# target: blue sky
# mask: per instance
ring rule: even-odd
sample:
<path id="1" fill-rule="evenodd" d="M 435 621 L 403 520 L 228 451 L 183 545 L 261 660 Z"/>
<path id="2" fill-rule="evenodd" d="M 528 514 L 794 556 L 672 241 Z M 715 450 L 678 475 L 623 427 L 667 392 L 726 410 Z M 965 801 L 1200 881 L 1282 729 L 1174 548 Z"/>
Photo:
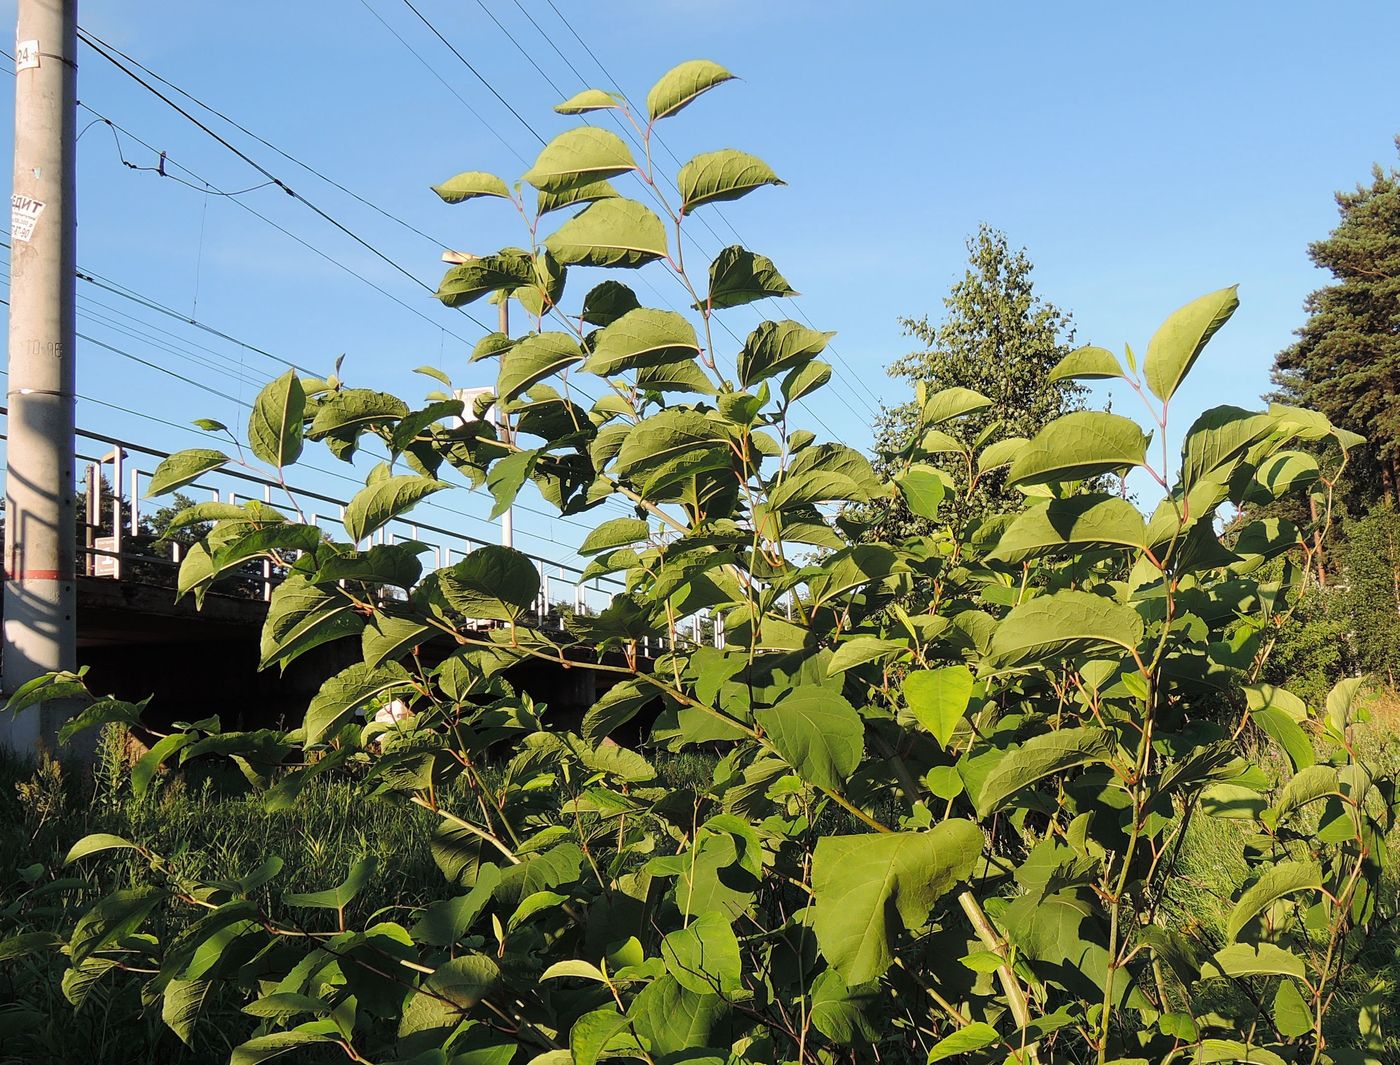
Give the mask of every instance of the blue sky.
<path id="1" fill-rule="evenodd" d="M 662 127 L 676 156 L 733 145 L 763 156 L 788 183 L 705 215 L 724 244 L 737 232 L 787 274 L 813 324 L 838 331 L 839 377 L 812 413 L 843 441 L 868 443 L 875 401 L 903 399 L 882 368 L 909 348 L 896 318 L 941 312 L 941 298 L 963 269 L 965 236 L 986 220 L 1029 249 L 1041 293 L 1074 314 L 1080 341 L 1141 349 L 1164 314 L 1202 292 L 1239 282 L 1242 306 L 1177 399 L 1179 430 L 1205 405 L 1257 402 L 1274 354 L 1303 320 L 1302 298 L 1322 281 L 1304 253 L 1336 220 L 1331 193 L 1365 178 L 1373 161 L 1392 164 L 1400 116 L 1393 74 L 1400 10 L 1395 4 L 869 4 L 554 0 L 598 59 L 637 100 L 672 63 L 703 55 L 741 75 Z M 441 242 L 478 253 L 521 240 L 518 223 L 500 204 L 444 206 L 426 186 L 467 168 L 518 176 L 539 151 L 539 141 L 396 0 L 246 0 L 238 5 L 87 0 L 82 25 L 281 147 Z M 344 352 L 350 381 L 416 395 L 427 385 L 411 368 L 439 364 L 465 384 L 486 384 L 487 371 L 464 360 L 480 330 L 275 188 L 237 198 L 330 256 L 321 258 L 230 201 L 122 165 L 111 130 L 95 124 L 81 137 L 80 264 L 279 356 L 319 369 Z M 545 140 L 568 125 L 548 109 L 564 94 L 608 80 L 545 0 L 416 0 L 419 8 Z M 140 326 L 88 301 L 80 330 L 246 401 L 276 364 L 86 286 L 82 295 L 141 318 Z M 83 52 L 80 98 L 219 188 L 239 191 L 263 178 L 91 52 Z M 176 423 L 203 415 L 241 423 L 237 405 L 89 344 L 81 349 L 80 392 Z M 437 245 L 382 217 L 240 134 L 211 121 L 239 147 L 428 284 L 438 279 Z M 192 446 L 194 435 L 82 402 L 79 424 L 166 447 Z M 580 529 L 522 514 L 521 530 L 571 543 Z M 371 13 L 396 28 L 478 113 L 474 116 Z M 121 153 L 138 166 L 155 165 L 155 155 L 122 134 Z M 757 319 L 742 308 L 727 315 L 741 337 Z M 487 14 L 489 9 L 545 72 L 540 74 Z M 583 76 L 576 75 L 524 15 L 527 11 Z M 485 515 L 486 500 L 465 496 L 450 505 Z M 383 296 L 335 264 L 362 274 L 409 306 Z M 699 246 L 713 252 L 722 241 L 698 226 Z M 1136 414 L 1130 394 L 1113 395 L 1115 410 Z M 654 286 L 673 302 L 677 291 L 656 273 Z"/>

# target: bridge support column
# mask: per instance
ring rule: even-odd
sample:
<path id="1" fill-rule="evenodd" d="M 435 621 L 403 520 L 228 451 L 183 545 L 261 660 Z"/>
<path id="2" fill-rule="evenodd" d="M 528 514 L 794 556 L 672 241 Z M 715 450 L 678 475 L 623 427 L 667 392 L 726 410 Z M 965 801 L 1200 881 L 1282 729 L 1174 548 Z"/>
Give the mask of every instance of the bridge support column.
<path id="1" fill-rule="evenodd" d="M 18 0 L 11 268 L 12 282 L 8 358 L 8 436 L 5 496 L 5 575 L 0 683 L 7 694 L 40 674 L 76 667 L 74 406 L 75 378 L 74 286 L 76 265 L 75 166 L 77 0 Z M 52 704 L 0 718 L 0 741 L 19 751 L 52 744 L 66 707 Z"/>

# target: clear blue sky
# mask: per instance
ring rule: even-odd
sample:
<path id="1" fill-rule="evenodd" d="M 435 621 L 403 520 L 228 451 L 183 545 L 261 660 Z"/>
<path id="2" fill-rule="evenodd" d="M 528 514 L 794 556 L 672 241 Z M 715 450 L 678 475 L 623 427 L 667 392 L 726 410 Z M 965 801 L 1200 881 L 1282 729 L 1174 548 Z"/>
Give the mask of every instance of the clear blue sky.
<path id="1" fill-rule="evenodd" d="M 829 389 L 814 411 L 842 440 L 868 443 L 875 401 L 904 398 L 882 367 L 908 349 L 897 316 L 941 313 L 941 298 L 963 269 L 964 237 L 985 219 L 1029 249 L 1041 293 L 1074 314 L 1080 341 L 1141 348 L 1164 314 L 1197 294 L 1237 281 L 1243 305 L 1181 394 L 1179 428 L 1204 405 L 1257 402 L 1274 354 L 1302 321 L 1302 298 L 1321 282 L 1304 251 L 1335 222 L 1332 192 L 1365 178 L 1373 161 L 1393 162 L 1400 112 L 1394 77 L 1400 10 L 1395 4 L 884 4 L 555 0 L 593 52 L 636 99 L 675 61 L 708 56 L 741 75 L 662 127 L 677 156 L 733 145 L 763 156 L 790 185 L 724 207 L 724 217 L 802 291 L 806 316 L 830 330 L 849 378 Z M 401 0 L 245 0 L 237 5 L 87 0 L 81 23 L 270 140 L 430 235 L 474 253 L 521 241 L 517 223 L 501 204 L 442 206 L 426 186 L 466 168 L 517 176 L 540 149 L 533 135 L 418 22 Z M 417 395 L 429 384 L 409 371 L 424 362 L 444 367 L 463 384 L 487 383 L 487 371 L 464 362 L 479 329 L 274 188 L 239 199 L 421 312 L 420 318 L 227 200 L 122 166 L 111 131 L 97 124 L 80 141 L 80 264 L 239 337 L 309 367 L 326 367 L 342 352 L 350 381 Z M 584 84 L 524 15 L 527 11 L 591 85 L 608 81 L 545 0 L 416 0 L 418 6 L 546 140 L 568 124 L 548 110 L 560 97 L 486 13 L 490 9 L 566 96 Z M 80 98 L 216 185 L 234 191 L 259 183 L 259 175 L 89 51 L 82 52 Z M 83 317 L 79 329 L 246 401 L 275 364 L 85 286 L 80 293 L 143 319 L 135 337 Z M 241 423 L 236 405 L 87 344 L 79 372 L 80 392 L 180 423 L 202 414 Z M 256 159 L 425 281 L 436 284 L 438 249 L 225 126 L 212 123 Z M 196 437 L 83 402 L 79 423 L 169 447 L 194 445 Z M 177 333 L 163 340 L 223 367 L 219 374 L 151 343 L 151 325 Z M 477 112 L 476 118 L 370 12 L 400 32 Z M 572 543 L 580 530 L 526 515 L 520 528 Z M 122 152 L 136 165 L 154 166 L 156 156 L 123 135 Z M 757 319 L 743 308 L 727 315 L 741 337 Z M 487 502 L 472 496 L 451 503 L 484 515 Z M 702 209 L 726 244 L 733 236 L 711 209 Z M 1117 394 L 1114 408 L 1136 414 L 1131 395 Z M 675 300 L 658 267 L 653 284 Z M 699 226 L 702 248 L 720 243 Z"/>

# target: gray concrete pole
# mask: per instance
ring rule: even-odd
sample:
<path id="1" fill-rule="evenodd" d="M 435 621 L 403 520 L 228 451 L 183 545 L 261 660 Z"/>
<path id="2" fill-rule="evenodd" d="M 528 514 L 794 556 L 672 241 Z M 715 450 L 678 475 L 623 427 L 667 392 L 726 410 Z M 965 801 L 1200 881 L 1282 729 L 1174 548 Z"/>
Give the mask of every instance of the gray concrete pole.
<path id="1" fill-rule="evenodd" d="M 75 166 L 77 0 L 19 0 L 13 184 L 5 534 L 5 575 L 0 683 L 7 694 L 44 672 L 76 668 L 74 412 L 75 373 L 74 292 L 76 262 Z M 0 739 L 17 751 L 52 744 L 64 706 L 48 705 L 0 719 Z"/>

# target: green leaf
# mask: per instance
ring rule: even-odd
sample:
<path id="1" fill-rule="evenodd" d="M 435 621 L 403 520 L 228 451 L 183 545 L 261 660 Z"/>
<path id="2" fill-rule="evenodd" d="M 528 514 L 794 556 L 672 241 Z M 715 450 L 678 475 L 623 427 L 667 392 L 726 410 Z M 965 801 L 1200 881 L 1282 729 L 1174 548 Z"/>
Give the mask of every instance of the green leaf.
<path id="1" fill-rule="evenodd" d="M 74 927 L 69 943 L 71 965 L 77 966 L 94 953 L 132 934 L 166 897 L 164 892 L 150 886 L 118 889 L 106 895 L 85 912 Z"/>
<path id="2" fill-rule="evenodd" d="M 316 586 L 300 574 L 293 573 L 274 589 L 262 630 L 260 646 L 260 669 L 276 662 L 283 666 L 311 648 L 344 636 L 359 634 L 364 622 L 353 610 L 353 604 L 342 594 Z"/>
<path id="3" fill-rule="evenodd" d="M 812 884 L 815 907 L 813 930 L 822 953 L 850 987 L 880 977 L 894 960 L 893 947 L 898 931 L 892 922 L 896 913 L 905 929 L 912 932 L 925 925 L 936 901 L 972 874 L 984 846 L 981 830 L 969 821 L 950 818 L 927 832 L 882 833 L 823 837 L 818 840 L 812 866 Z"/>
<path id="4" fill-rule="evenodd" d="M 1078 480 L 1143 464 L 1148 440 L 1136 423 L 1124 417 L 1100 411 L 1078 411 L 1057 418 L 1036 434 L 1012 463 L 1008 475 L 1008 485 L 1029 485 Z"/>
<path id="5" fill-rule="evenodd" d="M 834 333 L 815 331 L 790 320 L 777 321 L 765 321 L 749 334 L 737 358 L 739 377 L 744 388 L 751 388 L 760 381 L 808 363 L 825 348 Z"/>
<path id="6" fill-rule="evenodd" d="M 984 1022 L 977 1021 L 955 1031 L 942 1039 L 931 1048 L 927 1059 L 929 1063 L 942 1061 L 954 1056 L 979 1050 L 998 1042 L 1000 1037 L 995 1028 Z"/>
<path id="7" fill-rule="evenodd" d="M 173 454 L 162 460 L 156 467 L 150 479 L 146 494 L 149 498 L 161 495 L 189 484 L 210 471 L 220 468 L 229 461 L 227 455 L 220 451 L 209 449 L 188 449 Z"/>
<path id="8" fill-rule="evenodd" d="M 832 676 L 871 661 L 881 660 L 908 651 L 908 641 L 884 639 L 868 636 L 860 636 L 838 644 L 832 657 L 827 666 L 827 676 Z"/>
<path id="9" fill-rule="evenodd" d="M 921 420 L 924 425 L 937 425 L 956 418 L 987 409 L 992 405 L 992 401 L 985 396 L 973 390 L 958 385 L 940 390 L 927 397 L 921 409 Z"/>
<path id="10" fill-rule="evenodd" d="M 1020 746 L 1004 751 L 975 791 L 975 804 L 980 816 L 989 816 L 1007 799 L 1039 780 L 1077 766 L 1105 761 L 1112 755 L 1114 748 L 1112 736 L 1104 730 L 1096 727 L 1062 728 L 1033 736 Z"/>
<path id="11" fill-rule="evenodd" d="M 583 355 L 576 340 L 568 334 L 560 332 L 534 333 L 519 341 L 503 357 L 500 368 L 496 393 L 502 403 L 510 402 L 539 382 L 582 361 Z"/>
<path id="12" fill-rule="evenodd" d="M 1021 452 L 1029 442 L 1026 438 L 1012 437 L 994 442 L 982 450 L 978 456 L 977 467 L 979 474 L 1010 464 Z"/>
<path id="13" fill-rule="evenodd" d="M 375 481 L 357 493 L 345 507 L 343 524 L 347 534 L 354 544 L 363 541 L 390 521 L 406 512 L 425 497 L 450 486 L 444 481 L 412 475 L 398 475 Z"/>
<path id="14" fill-rule="evenodd" d="M 807 781 L 827 789 L 839 791 L 859 764 L 863 751 L 864 729 L 860 717 L 851 704 L 834 691 L 813 685 L 804 685 L 795 688 L 771 708 L 755 711 L 755 718 L 778 753 Z"/>
<path id="15" fill-rule="evenodd" d="M 669 973 L 649 982 L 633 1000 L 628 1012 L 638 1036 L 650 1047 L 651 1054 L 659 1060 L 676 1061 L 675 1055 L 709 1045 L 711 1036 L 728 1014 L 729 1006 L 721 996 L 712 994 L 698 994 L 682 987 Z M 707 1060 L 689 1058 L 697 1065 L 711 1065 Z"/>
<path id="16" fill-rule="evenodd" d="M 630 1057 L 634 1053 L 640 1056 L 641 1048 L 628 1030 L 628 1019 L 617 1011 L 617 1007 L 609 1005 L 585 1014 L 575 1021 L 569 1035 L 569 1049 L 558 1065 L 594 1065 L 605 1052 L 607 1057 L 614 1058 L 622 1054 Z M 531 1060 L 530 1065 L 538 1065 L 539 1057 Z"/>
<path id="17" fill-rule="evenodd" d="M 405 669 L 395 661 L 374 667 L 359 661 L 327 679 L 309 704 L 304 719 L 305 738 L 304 745 L 310 747 L 335 730 L 355 709 L 381 697 L 396 689 L 402 689 L 410 684 L 410 679 Z"/>
<path id="18" fill-rule="evenodd" d="M 487 475 L 487 486 L 493 497 L 495 503 L 487 520 L 495 520 L 511 507 L 525 483 L 535 472 L 540 450 L 530 449 L 513 453 L 493 463 Z"/>
<path id="19" fill-rule="evenodd" d="M 589 113 L 600 110 L 621 108 L 622 102 L 614 94 L 595 88 L 589 88 L 578 93 L 553 108 L 558 114 L 573 115 Z"/>
<path id="20" fill-rule="evenodd" d="M 355 862 L 351 866 L 344 881 L 335 887 L 318 891 L 302 893 L 284 893 L 283 901 L 287 906 L 335 910 L 344 910 L 359 895 L 377 870 L 377 860 L 371 856 Z"/>
<path id="21" fill-rule="evenodd" d="M 693 919 L 686 928 L 669 933 L 662 940 L 661 953 L 666 969 L 681 986 L 698 994 L 737 992 L 742 986 L 742 967 L 738 942 L 727 915 L 717 911 L 710 911 Z"/>
<path id="22" fill-rule="evenodd" d="M 672 68 L 653 85 L 647 96 L 648 113 L 651 123 L 674 115 L 703 93 L 725 82 L 734 79 L 734 75 L 712 61 L 700 59 L 687 61 Z"/>
<path id="23" fill-rule="evenodd" d="M 541 217 L 550 212 L 572 206 L 590 203 L 603 199 L 620 198 L 617 191 L 608 181 L 598 181 L 587 184 L 574 186 L 554 192 L 538 191 L 536 201 L 536 214 Z"/>
<path id="24" fill-rule="evenodd" d="M 682 200 L 680 212 L 684 216 L 705 203 L 735 200 L 765 185 L 785 185 L 764 161 L 750 154 L 734 149 L 724 149 L 719 151 L 696 155 L 682 167 L 677 176 L 677 186 Z"/>
<path id="25" fill-rule="evenodd" d="M 1169 401 L 1209 340 L 1228 320 L 1238 305 L 1237 286 L 1231 286 L 1203 296 L 1179 309 L 1169 316 L 1149 342 L 1143 368 L 1144 379 L 1154 394 L 1164 402 Z"/>
<path id="26" fill-rule="evenodd" d="M 728 465 L 731 459 L 726 438 L 718 425 L 697 412 L 673 407 L 647 419 L 631 430 L 617 453 L 614 470 L 619 478 L 650 482 L 664 479 L 671 473 L 681 476 L 705 469 L 713 469 Z"/>
<path id="27" fill-rule="evenodd" d="M 581 312 L 582 321 L 595 326 L 605 327 L 618 320 L 630 311 L 637 309 L 640 305 L 634 291 L 626 285 L 614 280 L 609 280 L 600 283 L 586 294 Z"/>
<path id="28" fill-rule="evenodd" d="M 301 453 L 303 445 L 303 419 L 306 401 L 304 389 L 294 370 L 290 370 L 263 388 L 256 400 L 248 423 L 248 439 L 250 448 L 257 458 L 279 469 L 295 462 Z"/>
<path id="29" fill-rule="evenodd" d="M 485 172 L 470 171 L 460 173 L 438 185 L 430 187 L 445 203 L 455 204 L 474 198 L 487 196 L 510 199 L 510 192 L 504 181 L 495 175 Z"/>
<path id="30" fill-rule="evenodd" d="M 81 712 L 65 721 L 59 730 L 58 739 L 60 746 L 66 746 L 75 735 L 88 729 L 115 722 L 119 722 L 130 726 L 139 724 L 140 717 L 144 704 L 136 704 L 108 697 L 98 700 L 85 708 Z"/>
<path id="31" fill-rule="evenodd" d="M 1250 446 L 1273 431 L 1277 423 L 1273 416 L 1226 405 L 1204 411 L 1190 427 L 1183 441 L 1181 478 L 1184 485 L 1192 486 L 1217 470 L 1224 470 L 1227 465 L 1244 454 Z M 1221 476 L 1228 478 L 1228 471 Z"/>
<path id="32" fill-rule="evenodd" d="M 756 254 L 738 245 L 723 248 L 711 263 L 709 274 L 710 283 L 707 301 L 710 307 L 716 309 L 734 307 L 767 298 L 793 297 L 798 295 L 768 257 Z"/>
<path id="33" fill-rule="evenodd" d="M 669 253 L 664 225 L 654 212 L 641 203 L 626 198 L 608 198 L 592 203 L 544 240 L 544 245 L 562 264 L 634 268 L 665 257 Z"/>
<path id="34" fill-rule="evenodd" d="M 780 389 L 787 403 L 793 403 L 814 391 L 825 386 L 830 380 L 833 366 L 820 360 L 814 359 L 797 366 L 785 376 Z"/>
<path id="35" fill-rule="evenodd" d="M 407 416 L 409 410 L 406 404 L 395 396 L 367 389 L 344 389 L 331 396 L 318 407 L 307 435 L 314 439 L 360 429 L 371 424 L 397 420 Z"/>
<path id="36" fill-rule="evenodd" d="M 1325 707 L 1328 721 L 1338 732 L 1344 734 L 1346 729 L 1357 720 L 1361 695 L 1368 685 L 1368 678 L 1344 678 L 1334 686 L 1327 696 Z"/>
<path id="37" fill-rule="evenodd" d="M 1099 379 L 1122 378 L 1126 375 L 1119 361 L 1113 353 L 1101 347 L 1086 345 L 1070 352 L 1052 369 L 1046 379 L 1048 383 L 1072 379 Z"/>
<path id="38" fill-rule="evenodd" d="M 1277 453 L 1260 464 L 1255 474 L 1255 481 L 1274 499 L 1314 483 L 1321 476 L 1316 458 L 1305 452 L 1292 450 Z"/>
<path id="39" fill-rule="evenodd" d="M 176 732 L 161 739 L 132 766 L 131 777 L 132 792 L 138 799 L 144 795 L 159 768 L 170 756 L 194 742 L 196 738 L 193 734 Z"/>
<path id="40" fill-rule="evenodd" d="M 105 833 L 94 833 L 86 836 L 71 847 L 63 861 L 65 866 L 92 854 L 114 849 L 138 849 L 136 844 L 116 835 Z"/>
<path id="41" fill-rule="evenodd" d="M 1119 497 L 1099 493 L 1054 500 L 1043 506 L 1035 506 L 1021 512 L 1003 534 L 989 558 L 1010 563 L 1016 563 L 1049 555 L 1070 554 L 1094 547 L 1125 547 L 1141 550 L 1147 541 L 1147 526 L 1136 507 Z"/>
<path id="42" fill-rule="evenodd" d="M 1258 880 L 1240 896 L 1226 924 L 1226 939 L 1232 943 L 1250 922 L 1276 901 L 1290 894 L 1303 891 L 1320 890 L 1322 886 L 1321 869 L 1315 861 L 1281 861 L 1266 868 Z"/>
<path id="43" fill-rule="evenodd" d="M 499 254 L 474 259 L 452 266 L 444 274 L 434 295 L 446 306 L 455 308 L 467 305 L 482 297 L 501 290 L 509 291 L 534 282 L 535 272 L 528 257 L 521 254 Z"/>
<path id="44" fill-rule="evenodd" d="M 1280 1034 L 1287 1038 L 1296 1038 L 1311 1032 L 1314 1024 L 1311 1007 L 1304 998 L 1295 980 L 1281 980 L 1275 994 L 1272 1011 L 1274 1024 Z"/>
<path id="45" fill-rule="evenodd" d="M 1134 651 L 1143 638 L 1143 623 L 1136 610 L 1084 591 L 1066 590 L 1036 597 L 1013 609 L 998 625 L 991 641 L 989 661 L 999 668 L 1017 668 L 1071 655 L 1109 654 Z"/>
<path id="46" fill-rule="evenodd" d="M 584 364 L 584 370 L 602 376 L 613 376 L 625 370 L 659 365 L 676 361 L 693 359 L 701 350 L 693 326 L 677 312 L 639 308 L 627 312 L 599 331 L 592 343 L 592 353 Z"/>
<path id="47" fill-rule="evenodd" d="M 568 130 L 553 139 L 540 153 L 533 167 L 522 176 L 524 180 L 542 192 L 555 192 L 581 185 L 587 185 L 638 169 L 628 147 L 619 136 L 598 126 L 579 126 Z"/>
<path id="48" fill-rule="evenodd" d="M 930 464 L 916 463 L 895 476 L 895 481 L 904 497 L 909 510 L 917 516 L 933 519 L 938 518 L 938 508 L 945 495 L 944 475 Z"/>
<path id="49" fill-rule="evenodd" d="M 974 678 L 966 665 L 955 665 L 936 669 L 911 671 L 903 680 L 902 689 L 909 708 L 921 725 L 934 735 L 940 745 L 946 749 L 958 724 L 966 713 L 972 694 Z"/>
<path id="50" fill-rule="evenodd" d="M 443 593 L 453 608 L 468 618 L 517 622 L 530 610 L 539 594 L 541 586 L 540 573 L 530 558 L 511 548 L 487 544 L 471 552 L 457 565 L 440 571 Z"/>
<path id="51" fill-rule="evenodd" d="M 1262 942 L 1250 944 L 1238 943 L 1229 945 L 1217 952 L 1204 969 L 1203 975 L 1213 975 L 1210 971 L 1212 967 L 1222 975 L 1238 978 L 1261 975 L 1272 976 L 1292 976 L 1301 979 L 1306 978 L 1306 966 L 1303 959 L 1289 951 L 1271 943 Z"/>
<path id="52" fill-rule="evenodd" d="M 620 547 L 648 540 L 650 533 L 648 523 L 642 519 L 627 517 L 609 519 L 591 531 L 577 550 L 580 555 L 589 556 Z"/>
<path id="53" fill-rule="evenodd" d="M 255 1065 L 293 1050 L 313 1045 L 336 1042 L 328 1033 L 294 1030 L 278 1032 L 249 1039 L 234 1048 L 229 1060 L 229 1065 Z"/>
<path id="54" fill-rule="evenodd" d="M 213 985 L 211 980 L 187 980 L 173 979 L 166 985 L 163 996 L 161 1017 L 164 1023 L 189 1047 L 193 1047 L 193 1027 Z"/>

